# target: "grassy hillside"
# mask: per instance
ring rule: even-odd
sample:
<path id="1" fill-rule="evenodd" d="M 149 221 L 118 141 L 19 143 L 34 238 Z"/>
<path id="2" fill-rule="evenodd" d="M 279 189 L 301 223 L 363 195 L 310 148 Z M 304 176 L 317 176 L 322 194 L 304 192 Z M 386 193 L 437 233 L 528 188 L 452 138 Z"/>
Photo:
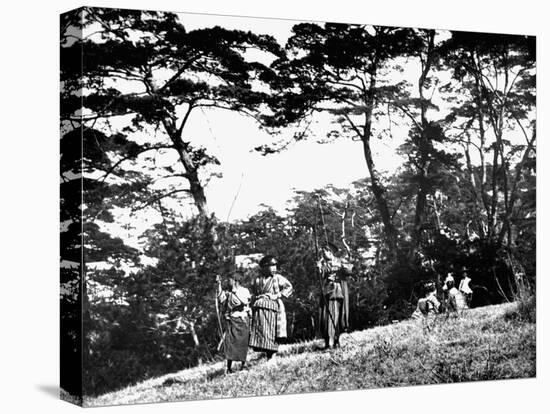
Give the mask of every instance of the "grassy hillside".
<path id="1" fill-rule="evenodd" d="M 268 362 L 255 352 L 249 353 L 249 369 L 225 376 L 223 362 L 186 370 L 149 380 L 122 390 L 84 401 L 85 406 L 94 406 L 194 399 L 200 399 L 338 390 L 344 390 L 498 379 L 533 377 L 536 373 L 535 324 L 522 316 L 516 304 L 506 304 L 468 310 L 455 317 L 438 316 L 428 322 L 412 320 L 343 335 L 340 350 L 320 351 L 321 340 L 282 346 L 278 355 Z"/>

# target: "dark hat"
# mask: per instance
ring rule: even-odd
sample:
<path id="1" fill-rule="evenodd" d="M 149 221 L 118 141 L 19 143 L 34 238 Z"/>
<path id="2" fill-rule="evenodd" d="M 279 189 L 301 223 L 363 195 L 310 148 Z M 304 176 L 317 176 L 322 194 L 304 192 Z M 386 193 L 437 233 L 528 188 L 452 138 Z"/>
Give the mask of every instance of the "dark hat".
<path id="1" fill-rule="evenodd" d="M 260 267 L 267 267 L 271 265 L 276 265 L 277 263 L 277 262 L 276 258 L 272 255 L 265 255 L 260 261 L 259 263 Z"/>

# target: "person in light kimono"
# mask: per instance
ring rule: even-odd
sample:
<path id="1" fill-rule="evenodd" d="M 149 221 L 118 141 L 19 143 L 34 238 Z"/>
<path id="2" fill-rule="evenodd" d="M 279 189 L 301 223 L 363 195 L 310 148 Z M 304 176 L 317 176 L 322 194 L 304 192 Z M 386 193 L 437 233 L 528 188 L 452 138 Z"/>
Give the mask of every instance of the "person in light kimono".
<path id="1" fill-rule="evenodd" d="M 247 353 L 248 349 L 250 309 L 249 305 L 251 297 L 249 290 L 241 285 L 243 275 L 240 271 L 236 271 L 228 277 L 228 290 L 222 290 L 220 276 L 216 278 L 218 286 L 218 293 L 217 298 L 224 311 L 226 322 L 226 329 L 223 343 L 224 347 L 225 356 L 227 360 L 227 373 L 232 373 L 232 361 L 241 361 L 241 370 L 245 368 Z"/>
<path id="2" fill-rule="evenodd" d="M 469 308 L 471 301 L 473 292 L 470 286 L 471 278 L 468 276 L 466 267 L 464 265 L 461 270 L 461 274 L 462 278 L 461 278 L 459 286 L 459 291 L 463 294 L 465 298 L 466 304 Z"/>
<path id="3" fill-rule="evenodd" d="M 279 343 L 282 340 L 287 337 L 286 316 L 285 308 L 282 298 L 288 298 L 292 294 L 293 288 L 291 283 L 283 276 L 277 273 L 277 263 L 276 258 L 270 255 L 265 255 L 260 262 L 260 271 L 258 276 L 254 279 L 252 287 L 253 300 L 252 303 L 252 319 L 249 344 L 255 351 L 265 352 L 268 360 L 277 352 Z"/>
<path id="4" fill-rule="evenodd" d="M 455 282 L 453 276 L 449 273 L 445 281 L 444 291 L 446 291 L 446 311 L 455 313 L 468 308 L 468 305 L 466 304 L 466 300 L 462 292 L 459 291 L 455 286 Z"/>

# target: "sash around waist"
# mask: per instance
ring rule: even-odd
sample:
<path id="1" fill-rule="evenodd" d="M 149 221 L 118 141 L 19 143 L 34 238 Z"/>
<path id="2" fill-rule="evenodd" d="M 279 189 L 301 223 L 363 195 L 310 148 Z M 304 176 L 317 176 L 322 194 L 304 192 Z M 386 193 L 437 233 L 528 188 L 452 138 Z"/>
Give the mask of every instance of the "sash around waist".
<path id="1" fill-rule="evenodd" d="M 260 298 L 254 302 L 253 307 L 257 308 L 261 308 L 273 310 L 278 310 L 278 305 L 277 301 L 268 298 L 262 297 L 264 298 Z"/>

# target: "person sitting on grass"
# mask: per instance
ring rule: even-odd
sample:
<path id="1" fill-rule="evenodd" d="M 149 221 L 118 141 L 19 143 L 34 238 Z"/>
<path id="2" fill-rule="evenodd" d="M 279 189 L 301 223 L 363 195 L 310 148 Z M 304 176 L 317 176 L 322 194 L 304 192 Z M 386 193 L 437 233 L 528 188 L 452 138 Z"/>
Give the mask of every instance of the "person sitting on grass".
<path id="1" fill-rule="evenodd" d="M 216 277 L 218 293 L 217 297 L 220 304 L 225 308 L 226 330 L 223 344 L 224 348 L 225 356 L 227 360 L 227 373 L 232 373 L 232 362 L 235 360 L 241 362 L 241 370 L 245 368 L 248 347 L 249 335 L 249 331 L 250 309 L 249 305 L 251 297 L 249 290 L 241 285 L 242 280 L 244 276 L 241 271 L 236 271 L 228 277 L 228 290 L 222 290 L 220 276 Z"/>
<path id="2" fill-rule="evenodd" d="M 460 310 L 467 309 L 468 307 L 463 293 L 458 290 L 455 286 L 455 282 L 453 277 L 449 274 L 445 282 L 445 286 L 447 291 L 446 308 L 447 312 L 456 312 Z"/>
<path id="3" fill-rule="evenodd" d="M 416 310 L 413 312 L 412 317 L 414 319 L 418 319 L 430 315 L 439 313 L 441 305 L 436 295 L 437 293 L 435 283 L 431 282 L 425 285 L 425 296 L 419 299 Z"/>

